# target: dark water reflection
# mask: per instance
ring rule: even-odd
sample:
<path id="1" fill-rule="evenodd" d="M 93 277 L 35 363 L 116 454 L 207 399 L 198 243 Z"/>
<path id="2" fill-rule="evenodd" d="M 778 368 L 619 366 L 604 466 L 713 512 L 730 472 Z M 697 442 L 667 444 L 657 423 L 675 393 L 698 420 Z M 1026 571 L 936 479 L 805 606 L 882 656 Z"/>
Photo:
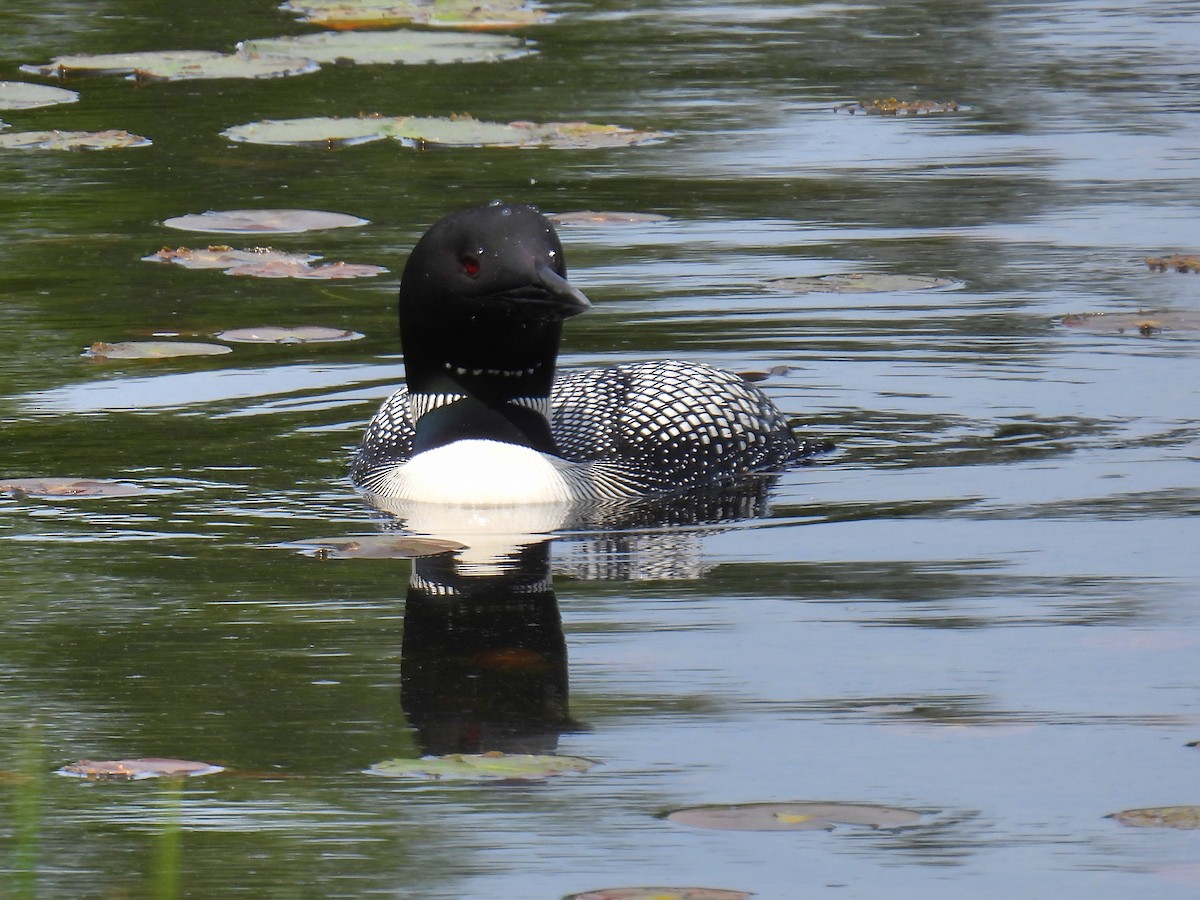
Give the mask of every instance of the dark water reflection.
<path id="1" fill-rule="evenodd" d="M 559 20 L 531 32 L 540 54 L 496 66 L 336 67 L 295 79 L 131 85 L 114 78 L 78 79 L 79 104 L 0 113 L 12 130 L 122 128 L 152 136 L 154 147 L 112 153 L 0 153 L 0 476 L 120 477 L 146 489 L 136 496 L 91 500 L 0 499 L 0 896 L 551 898 L 608 885 L 699 883 L 784 899 L 835 890 L 852 897 L 1195 896 L 1194 833 L 1123 828 L 1104 815 L 1125 808 L 1193 803 L 1199 716 L 1197 332 L 1183 327 L 1144 337 L 1064 327 L 1060 316 L 1082 311 L 1197 315 L 1200 276 L 1147 271 L 1145 255 L 1200 252 L 1199 13 L 1187 2 L 636 3 L 615 0 L 558 4 Z M 574 529 L 524 550 L 525 566 L 461 572 L 450 558 L 322 560 L 296 552 L 296 542 L 391 528 L 345 482 L 346 457 L 375 405 L 400 379 L 393 295 L 405 251 L 445 208 L 499 195 L 557 210 L 614 209 L 666 214 L 666 223 L 562 227 L 573 278 L 597 303 L 568 327 L 563 362 L 574 366 L 678 355 L 745 371 L 788 367 L 763 386 L 811 434 L 835 438 L 839 453 L 781 477 L 766 496 L 714 513 Z M 64 53 L 186 47 L 228 49 L 237 40 L 306 31 L 268 0 L 172 5 L 149 0 L 5 0 L 0 11 L 0 80 L 23 79 L 16 66 Z M 218 132 L 248 120 L 371 112 L 613 122 L 676 132 L 657 146 L 584 152 L 232 147 Z M 209 241 L 159 224 L 181 213 L 252 206 L 326 208 L 369 218 L 368 227 L 279 237 L 274 247 L 391 267 L 393 275 L 351 284 L 236 278 L 140 262 L 159 247 Z M 807 799 L 878 803 L 935 811 L 921 828 L 890 832 L 740 834 L 683 830 L 657 814 L 685 804 Z M 432 751 L 522 747 L 601 760 L 591 774 L 526 786 L 405 784 L 359 774 L 375 761 Z M 85 345 L 165 330 L 199 335 L 266 324 L 321 324 L 365 333 L 358 343 L 239 347 L 219 358 L 97 364 L 77 356 Z M 48 774 L 71 760 L 173 755 L 225 764 L 229 772 L 184 783 L 88 784 Z M 943 291 L 795 295 L 769 288 L 769 279 L 857 271 L 939 276 L 959 283 Z M 833 113 L 845 101 L 892 97 L 964 103 L 957 116 L 891 118 Z"/>

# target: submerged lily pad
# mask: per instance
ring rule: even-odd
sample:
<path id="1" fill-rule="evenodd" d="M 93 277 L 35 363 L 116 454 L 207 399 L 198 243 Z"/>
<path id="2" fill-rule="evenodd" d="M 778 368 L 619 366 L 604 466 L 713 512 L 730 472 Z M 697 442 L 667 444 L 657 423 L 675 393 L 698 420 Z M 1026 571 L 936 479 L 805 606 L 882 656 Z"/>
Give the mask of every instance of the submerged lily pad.
<path id="1" fill-rule="evenodd" d="M 1134 827 L 1146 827 L 1169 828 L 1188 830 L 1200 829 L 1200 805 L 1182 805 L 1152 808 L 1131 809 L 1112 814 L 1107 818 L 1112 818 L 1124 825 Z"/>
<path id="2" fill-rule="evenodd" d="M 275 55 L 301 56 L 323 63 L 351 62 L 361 64 L 424 64 L 492 62 L 519 58 L 536 52 L 523 39 L 490 34 L 395 30 L 393 31 L 357 33 L 322 33 L 248 41 L 240 45 L 242 52 Z"/>
<path id="3" fill-rule="evenodd" d="M 57 769 L 57 774 L 93 780 L 139 780 L 169 776 L 198 776 L 222 772 L 224 767 L 202 762 L 164 758 L 138 758 L 107 761 L 82 760 Z"/>
<path id="4" fill-rule="evenodd" d="M 63 79 L 75 74 L 108 75 L 125 75 L 134 79 L 180 80 L 223 78 L 263 78 L 303 74 L 317 70 L 320 64 L 308 58 L 290 58 L 244 53 L 225 54 L 214 51 L 145 51 L 139 52 L 54 57 L 47 65 L 21 65 L 21 71 Z"/>
<path id="5" fill-rule="evenodd" d="M 506 754 L 498 751 L 481 754 L 462 754 L 416 759 L 392 759 L 371 766 L 364 774 L 423 780 L 539 780 L 556 775 L 585 772 L 596 765 L 595 761 L 577 757 L 546 755 Z"/>
<path id="6" fill-rule="evenodd" d="M 65 150 L 96 150 L 119 149 L 150 146 L 152 142 L 148 138 L 121 130 L 113 130 L 98 132 L 61 131 L 54 130 L 48 131 L 15 133 L 0 135 L 0 149 Z"/>
<path id="7" fill-rule="evenodd" d="M 758 803 L 738 805 L 711 805 L 680 809 L 669 813 L 666 818 L 677 823 L 699 828 L 742 831 L 809 830 L 832 830 L 838 825 L 853 825 L 889 829 L 913 824 L 922 818 L 922 813 L 913 810 L 865 804 L 826 802 L 785 802 L 781 803 Z"/>
<path id="8" fill-rule="evenodd" d="M 295 261 L 306 265 L 320 257 L 315 255 L 293 253 L 274 250 L 270 248 L 254 248 L 238 250 L 222 245 L 211 245 L 205 248 L 191 249 L 184 247 L 173 249 L 165 247 L 150 256 L 142 257 L 143 261 L 169 263 L 192 269 L 228 269 L 238 266 L 280 261 Z"/>
<path id="9" fill-rule="evenodd" d="M 521 0 L 420 0 L 307 0 L 288 0 L 280 5 L 280 9 L 298 14 L 307 22 L 332 29 L 344 30 L 389 27 L 396 25 L 411 24 L 451 28 L 510 28 L 542 23 L 550 19 L 550 14 L 539 5 Z"/>
<path id="10" fill-rule="evenodd" d="M 905 101 L 893 98 L 845 103 L 835 107 L 835 111 L 856 114 L 891 116 L 909 116 L 951 113 L 970 110 L 970 107 L 963 106 L 954 101 L 938 102 L 924 100 L 912 101 Z"/>
<path id="11" fill-rule="evenodd" d="M 748 900 L 753 894 L 740 891 L 698 887 L 635 887 L 609 888 L 568 895 L 564 900 Z"/>
<path id="12" fill-rule="evenodd" d="M 38 108 L 57 104 L 77 102 L 79 97 L 77 92 L 56 87 L 22 82 L 0 81 L 0 109 L 11 109 L 16 110 Z"/>
<path id="13" fill-rule="evenodd" d="M 1097 312 L 1092 313 L 1068 314 L 1061 319 L 1061 324 L 1090 333 L 1101 334 L 1127 334 L 1145 336 L 1153 336 L 1165 332 L 1184 331 L 1191 332 L 1200 330 L 1200 311 L 1162 311 L 1160 312 L 1112 313 Z"/>
<path id="14" fill-rule="evenodd" d="M 220 339 L 231 342 L 254 343 L 316 343 L 349 341 L 363 339 L 363 334 L 346 330 L 320 326 L 297 326 L 293 327 L 271 326 L 226 330 L 215 335 Z"/>
<path id="15" fill-rule="evenodd" d="M 231 348 L 220 345 L 196 342 L 166 341 L 130 341 L 115 343 L 96 342 L 81 354 L 99 361 L 111 359 L 158 359 L 188 356 L 219 355 L 232 352 Z"/>
<path id="16" fill-rule="evenodd" d="M 1170 270 L 1182 273 L 1196 272 L 1200 271 L 1200 258 L 1194 255 L 1171 254 L 1163 257 L 1146 257 L 1145 262 L 1152 271 L 1164 272 Z"/>
<path id="17" fill-rule="evenodd" d="M 469 116 L 434 117 L 387 117 L 375 114 L 356 118 L 308 118 L 285 120 L 266 120 L 227 128 L 221 134 L 231 141 L 272 145 L 350 145 L 391 138 L 413 147 L 437 146 L 581 149 L 623 146 L 659 141 L 668 136 L 665 132 L 644 131 L 615 125 L 597 125 L 583 122 L 555 123 L 512 122 L 507 124 L 482 121 Z"/>
<path id="18" fill-rule="evenodd" d="M 214 233 L 297 233 L 343 227 L 357 227 L 368 224 L 368 220 L 344 214 L 324 211 L 292 209 L 248 209 L 244 210 L 208 211 L 200 214 L 190 214 L 167 219 L 161 224 L 174 229 Z"/>
<path id="19" fill-rule="evenodd" d="M 961 282 L 950 279 L 925 276 L 879 273 L 840 273 L 808 277 L 787 277 L 768 280 L 767 286 L 776 290 L 800 293 L 860 293 L 916 291 L 961 286 Z"/>
<path id="20" fill-rule="evenodd" d="M 296 542 L 305 554 L 322 559 L 336 559 L 365 558 L 376 559 L 415 558 L 466 549 L 466 545 L 446 539 L 381 534 L 349 538 L 317 539 L 304 540 Z"/>
<path id="21" fill-rule="evenodd" d="M 665 222 L 669 221 L 669 217 L 660 214 L 633 212 L 587 211 L 568 212 L 547 214 L 547 218 L 557 226 L 584 225 L 606 225 L 649 224 Z"/>
<path id="22" fill-rule="evenodd" d="M 101 479 L 82 479 L 66 477 L 47 477 L 45 478 L 32 478 L 0 479 L 0 493 L 5 493 L 20 497 L 33 497 L 47 499 L 76 498 L 102 498 L 134 495 L 144 492 L 143 488 L 133 483 Z"/>

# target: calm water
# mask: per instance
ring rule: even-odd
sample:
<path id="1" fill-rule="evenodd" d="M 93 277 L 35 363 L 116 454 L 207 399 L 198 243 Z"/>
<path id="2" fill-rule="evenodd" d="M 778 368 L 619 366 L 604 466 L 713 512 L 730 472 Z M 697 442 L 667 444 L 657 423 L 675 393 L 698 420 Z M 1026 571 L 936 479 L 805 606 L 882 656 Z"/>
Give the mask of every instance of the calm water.
<path id="1" fill-rule="evenodd" d="M 1200 876 L 1198 832 L 1128 829 L 1103 816 L 1125 808 L 1200 803 L 1200 668 L 1197 332 L 1184 329 L 1147 337 L 1094 333 L 1057 324 L 1069 312 L 1198 314 L 1200 275 L 1148 272 L 1146 254 L 1200 251 L 1200 14 L 1187 2 L 577 3 L 534 30 L 539 55 L 497 65 L 333 67 L 296 79 L 132 85 L 114 77 L 75 81 L 81 103 L 1 115 L 15 130 L 123 128 L 152 137 L 153 148 L 99 153 L 1 153 L 0 476 L 118 477 L 151 489 L 138 497 L 66 501 L 0 498 L 0 894 L 31 897 L 274 897 L 551 898 L 605 886 L 700 883 L 769 897 L 1195 897 Z M 386 518 L 366 507 L 344 479 L 347 454 L 376 404 L 401 378 L 393 310 L 397 275 L 351 283 L 245 279 L 140 262 L 162 245 L 263 242 L 168 231 L 163 218 L 212 208 L 305 207 L 362 215 L 368 227 L 272 238 L 272 246 L 398 269 L 416 236 L 443 211 L 502 195 L 556 211 L 603 209 L 664 213 L 666 224 L 563 227 L 573 278 L 597 304 L 567 326 L 565 365 L 680 355 L 743 370 L 791 367 L 764 385 L 785 411 L 841 445 L 838 454 L 780 478 L 762 515 L 735 522 L 564 536 L 531 560 L 534 580 L 553 569 L 553 589 L 501 583 L 463 620 L 410 591 L 407 560 L 310 558 L 289 542 L 379 532 Z M 135 0 L 5 0 L 0 15 L 0 81 L 60 53 L 229 48 L 238 40 L 306 31 L 269 0 L 221 0 L 195 5 Z M 381 143 L 337 151 L 228 145 L 218 131 L 254 119 L 368 112 L 610 122 L 675 132 L 662 145 L 602 151 L 407 150 Z M 684 829 L 657 817 L 678 805 L 836 799 L 926 810 L 921 826 L 894 832 L 737 833 Z M 523 786 L 408 785 L 358 774 L 380 760 L 474 744 L 582 755 L 604 763 L 590 774 Z M 223 358 L 97 364 L 78 356 L 84 346 L 166 330 L 200 334 L 262 324 L 322 324 L 366 333 L 358 343 L 237 347 Z M 72 760 L 167 755 L 224 764 L 230 772 L 185 783 L 87 784 L 49 774 Z M 799 295 L 765 289 L 768 278 L 856 271 L 953 277 L 957 291 Z M 892 97 L 965 103 L 956 116 L 893 119 L 833 113 L 843 101 Z M 456 707 L 490 649 L 515 646 L 540 663 L 487 668 L 476 719 Z"/>

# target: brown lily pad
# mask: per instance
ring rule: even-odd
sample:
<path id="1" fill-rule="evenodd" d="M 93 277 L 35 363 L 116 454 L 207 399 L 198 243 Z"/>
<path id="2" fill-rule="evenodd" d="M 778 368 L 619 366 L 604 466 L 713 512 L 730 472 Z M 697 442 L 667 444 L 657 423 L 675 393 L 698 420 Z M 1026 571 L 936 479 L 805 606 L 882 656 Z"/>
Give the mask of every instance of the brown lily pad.
<path id="1" fill-rule="evenodd" d="M 336 342 L 358 340 L 364 337 L 362 333 L 321 326 L 297 326 L 293 327 L 263 326 L 256 328 L 245 328 L 222 331 L 215 336 L 222 340 L 238 343 L 282 343 L 286 344 Z"/>
<path id="2" fill-rule="evenodd" d="M 372 765 L 363 774 L 421 780 L 515 780 L 519 781 L 540 780 L 557 775 L 586 772 L 598 763 L 594 761 L 577 757 L 548 755 L 510 754 L 495 751 L 479 754 L 459 754 L 426 757 L 419 759 L 391 759 Z"/>
<path id="3" fill-rule="evenodd" d="M 226 270 L 228 275 L 270 278 L 297 278 L 315 280 L 347 279 L 377 276 L 388 272 L 387 268 L 369 264 L 353 264 L 339 261 L 315 267 L 297 260 L 262 261 L 240 265 Z"/>
<path id="4" fill-rule="evenodd" d="M 139 359 L 159 359 L 188 356 L 220 355 L 232 352 L 231 348 L 220 345 L 197 342 L 167 341 L 129 341 L 116 343 L 96 342 L 84 351 L 82 355 L 98 361 L 114 359 L 124 360 Z"/>
<path id="5" fill-rule="evenodd" d="M 1061 318 L 1062 325 L 1097 334 L 1126 334 L 1147 337 L 1169 332 L 1192 332 L 1200 330 L 1200 312 L 1190 311 L 1172 311 L 1144 312 L 1134 313 L 1089 313 L 1069 314 Z"/>
<path id="6" fill-rule="evenodd" d="M 1194 255 L 1173 254 L 1160 257 L 1146 257 L 1145 262 L 1152 271 L 1163 272 L 1171 270 L 1181 273 L 1192 273 L 1200 271 L 1200 258 Z"/>
<path id="7" fill-rule="evenodd" d="M 358 227 L 368 224 L 368 220 L 345 214 L 325 211 L 294 209 L 244 209 L 218 211 L 210 210 L 200 214 L 191 214 L 169 218 L 163 222 L 164 226 L 181 230 L 216 233 L 298 233 L 344 227 Z"/>
<path id="8" fill-rule="evenodd" d="M 1188 830 L 1200 829 L 1200 805 L 1183 805 L 1152 808 L 1146 808 L 1126 810 L 1106 816 L 1126 826 L 1135 827 L 1170 828 Z"/>
<path id="9" fill-rule="evenodd" d="M 153 143 L 148 138 L 121 130 L 112 130 L 97 132 L 67 131 L 52 130 L 50 131 L 22 132 L 0 135 L 0 149 L 27 150 L 57 150 L 66 151 L 123 149 L 149 146 Z"/>
<path id="10" fill-rule="evenodd" d="M 938 102 L 924 100 L 906 101 L 893 98 L 859 101 L 842 104 L 834 108 L 836 112 L 844 112 L 852 115 L 857 114 L 888 116 L 911 116 L 952 113 L 968 111 L 969 107 L 963 106 L 954 101 Z"/>
<path id="11" fill-rule="evenodd" d="M 786 277 L 768 280 L 765 285 L 771 289 L 797 293 L 854 293 L 903 292 L 947 288 L 961 286 L 961 282 L 943 278 L 882 273 L 838 273 L 819 276 Z"/>
<path id="12" fill-rule="evenodd" d="M 595 211 L 585 210 L 571 212 L 553 213 L 546 216 L 555 226 L 585 225 L 618 225 L 651 224 L 670 221 L 669 217 L 661 214 L 634 212 Z"/>
<path id="13" fill-rule="evenodd" d="M 665 816 L 668 820 L 693 827 L 721 830 L 748 831 L 780 831 L 832 830 L 839 825 L 865 826 L 877 829 L 890 829 L 911 825 L 919 821 L 923 814 L 914 810 L 866 804 L 827 802 L 784 802 L 701 806 L 676 810 Z"/>
<path id="14" fill-rule="evenodd" d="M 466 545 L 451 540 L 411 536 L 379 534 L 348 538 L 313 539 L 296 542 L 305 554 L 321 559 L 378 559 L 413 558 L 466 549 Z"/>
<path id="15" fill-rule="evenodd" d="M 292 253 L 266 248 L 254 248 L 238 250 L 222 245 L 211 245 L 205 248 L 192 249 L 184 247 L 174 249 L 165 247 L 150 256 L 143 257 L 143 261 L 169 263 L 186 268 L 201 269 L 228 269 L 240 266 L 282 261 L 294 261 L 305 265 L 320 258 L 316 255 Z"/>
<path id="16" fill-rule="evenodd" d="M 143 492 L 144 488 L 132 483 L 103 479 L 83 479 L 67 477 L 46 477 L 42 478 L 28 478 L 0 479 L 0 492 L 20 498 L 29 497 L 44 499 L 80 499 L 117 497 L 135 495 Z"/>
<path id="17" fill-rule="evenodd" d="M 568 895 L 564 900 L 749 900 L 753 895 L 747 892 L 701 887 L 633 887 L 609 888 Z"/>
<path id="18" fill-rule="evenodd" d="M 82 760 L 65 766 L 57 770 L 58 774 L 92 780 L 113 780 L 128 781 L 170 776 L 198 776 L 224 771 L 223 767 L 201 762 L 164 758 L 138 758 L 107 761 Z"/>

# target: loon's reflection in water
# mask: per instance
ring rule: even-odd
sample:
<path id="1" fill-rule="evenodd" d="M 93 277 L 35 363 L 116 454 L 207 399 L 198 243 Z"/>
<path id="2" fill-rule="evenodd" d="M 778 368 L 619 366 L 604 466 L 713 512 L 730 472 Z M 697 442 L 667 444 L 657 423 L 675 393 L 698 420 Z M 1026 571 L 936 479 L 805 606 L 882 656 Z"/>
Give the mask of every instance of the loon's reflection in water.
<path id="1" fill-rule="evenodd" d="M 615 581 L 674 580 L 700 577 L 705 570 L 701 537 L 714 528 L 765 514 L 772 478 L 759 478 L 733 488 L 584 510 L 559 507 L 469 508 L 388 506 L 388 529 L 453 540 L 467 549 L 414 559 L 407 595 L 401 660 L 401 703 L 424 755 L 501 751 L 503 753 L 555 753 L 559 735 L 585 728 L 569 714 L 567 648 L 552 576 L 552 547 L 564 556 L 553 568 L 575 579 Z"/>

